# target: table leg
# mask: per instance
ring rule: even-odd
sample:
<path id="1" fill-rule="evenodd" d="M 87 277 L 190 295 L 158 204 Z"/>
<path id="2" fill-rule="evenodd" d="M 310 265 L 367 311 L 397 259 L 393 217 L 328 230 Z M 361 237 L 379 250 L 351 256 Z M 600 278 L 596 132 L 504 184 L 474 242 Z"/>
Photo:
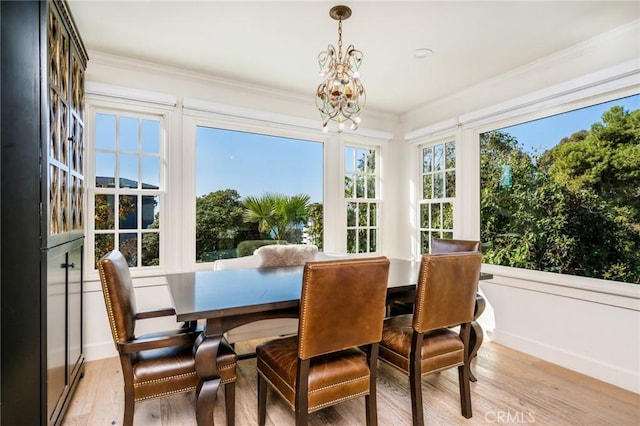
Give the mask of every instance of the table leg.
<path id="1" fill-rule="evenodd" d="M 471 327 L 468 358 L 470 363 L 476 355 L 483 341 L 483 330 L 479 323 L 476 321 L 484 311 L 486 306 L 486 302 L 482 295 L 478 293 L 476 296 L 476 302 L 474 312 L 474 319 L 471 323 Z M 478 380 L 470 369 L 470 381 L 475 382 Z"/>
<path id="2" fill-rule="evenodd" d="M 217 355 L 220 342 L 222 338 L 222 334 L 208 334 L 210 325 L 208 322 L 207 330 L 200 335 L 196 341 L 194 346 L 195 356 L 195 365 L 196 371 L 200 379 L 196 392 L 196 417 L 198 426 L 213 425 L 214 420 L 214 407 L 220 380 L 219 372 L 217 368 Z"/>

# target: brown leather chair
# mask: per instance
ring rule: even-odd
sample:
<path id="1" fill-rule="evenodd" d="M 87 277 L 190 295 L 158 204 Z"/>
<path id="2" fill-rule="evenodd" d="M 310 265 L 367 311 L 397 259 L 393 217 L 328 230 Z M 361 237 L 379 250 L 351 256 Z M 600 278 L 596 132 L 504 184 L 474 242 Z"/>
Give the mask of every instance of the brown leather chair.
<path id="1" fill-rule="evenodd" d="M 470 376 L 469 341 L 482 258 L 482 254 L 477 252 L 465 252 L 448 254 L 424 255 L 421 264 L 415 302 L 415 313 L 391 317 L 385 320 L 379 355 L 380 359 L 408 374 L 409 378 L 412 407 L 413 424 L 422 426 L 424 422 L 422 399 L 421 376 L 458 366 L 458 370 L 462 415 L 469 419 L 472 415 L 470 391 Z M 460 325 L 459 334 L 449 328 Z"/>
<path id="2" fill-rule="evenodd" d="M 108 253 L 99 261 L 98 266 L 107 313 L 114 342 L 120 358 L 124 381 L 125 403 L 123 425 L 133 425 L 134 404 L 138 401 L 195 390 L 199 382 L 195 369 L 195 359 L 193 353 L 194 343 L 203 330 L 188 325 L 176 331 L 156 333 L 140 336 L 135 335 L 136 320 L 176 315 L 173 307 L 147 312 L 137 312 L 134 292 L 127 262 L 119 251 L 115 250 Z M 217 361 L 222 383 L 225 389 L 227 424 L 233 426 L 235 419 L 235 388 L 237 356 L 227 344 L 221 344 Z"/>
<path id="3" fill-rule="evenodd" d="M 384 257 L 309 262 L 304 266 L 298 335 L 262 343 L 256 348 L 258 379 L 258 424 L 265 425 L 267 383 L 277 391 L 295 412 L 296 425 L 307 425 L 308 413 L 351 399 L 365 396 L 367 425 L 377 425 L 376 392 L 376 377 L 378 346 L 381 337 L 390 260 Z"/>
<path id="4" fill-rule="evenodd" d="M 450 253 L 465 252 L 469 251 L 474 252 L 481 252 L 481 241 L 452 239 L 443 239 L 431 238 L 431 244 L 430 253 L 433 254 Z"/>
<path id="5" fill-rule="evenodd" d="M 431 238 L 430 254 L 455 253 L 460 252 L 481 252 L 481 241 L 453 239 L 445 239 Z M 389 307 L 389 315 L 393 316 L 412 313 L 414 308 L 413 300 L 398 300 L 391 303 Z M 482 303 L 484 304 L 484 299 L 482 299 Z"/>

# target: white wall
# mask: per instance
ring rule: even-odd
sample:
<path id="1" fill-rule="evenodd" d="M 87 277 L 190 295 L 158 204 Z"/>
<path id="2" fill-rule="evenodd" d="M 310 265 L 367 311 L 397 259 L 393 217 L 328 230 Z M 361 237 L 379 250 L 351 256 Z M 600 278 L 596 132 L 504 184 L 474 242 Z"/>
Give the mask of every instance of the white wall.
<path id="1" fill-rule="evenodd" d="M 597 98 L 612 98 L 640 92 L 640 20 L 595 39 L 494 79 L 415 110 L 399 118 L 370 111 L 363 118 L 372 131 L 391 132 L 394 137 L 385 147 L 382 237 L 384 254 L 397 257 L 415 257 L 416 216 L 415 207 L 416 141 L 451 134 L 458 140 L 460 203 L 456 208 L 464 214 L 456 219 L 457 238 L 479 238 L 479 203 L 478 160 L 477 134 L 484 126 L 557 112 L 587 104 Z M 639 393 L 640 387 L 640 286 L 604 282 L 530 271 L 484 265 L 496 278 L 481 285 L 490 305 L 481 320 L 490 338 L 500 343 Z M 316 111 L 309 99 L 207 77 L 197 74 L 91 52 L 87 81 L 166 93 L 176 97 L 178 109 L 186 97 L 234 106 L 300 117 L 301 120 L 317 120 Z M 99 284 L 94 276 L 89 275 L 85 290 L 85 350 L 88 361 L 115 355 Z M 135 279 L 139 300 L 149 307 L 169 304 L 168 294 L 161 278 Z M 174 143 L 182 144 L 181 127 L 174 136 Z M 173 320 L 154 325 L 174 327 Z M 178 111 L 177 126 L 181 126 L 181 117 Z"/>
<path id="2" fill-rule="evenodd" d="M 464 193 L 458 192 L 456 231 L 458 238 L 478 239 L 480 234 L 479 193 L 479 150 L 478 136 L 481 132 L 499 128 L 622 97 L 640 93 L 640 20 L 598 37 L 488 81 L 406 114 L 401 119 L 405 133 L 407 158 L 415 158 L 417 143 L 436 139 L 448 134 L 458 134 L 458 186 Z M 489 265 L 484 265 L 483 270 L 494 274 L 494 280 L 480 282 L 489 306 L 480 319 L 490 338 L 494 341 L 640 394 L 640 285 L 621 283 Z"/>

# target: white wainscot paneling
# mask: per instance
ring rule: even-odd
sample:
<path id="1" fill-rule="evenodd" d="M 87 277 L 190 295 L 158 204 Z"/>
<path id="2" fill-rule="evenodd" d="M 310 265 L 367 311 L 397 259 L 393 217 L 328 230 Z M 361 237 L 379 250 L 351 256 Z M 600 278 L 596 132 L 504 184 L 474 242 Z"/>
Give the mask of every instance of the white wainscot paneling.
<path id="1" fill-rule="evenodd" d="M 621 287 L 621 283 L 611 283 L 611 291 L 578 288 L 545 282 L 522 279 L 506 275 L 500 275 L 499 268 L 495 268 L 493 280 L 481 282 L 480 286 L 490 306 L 481 317 L 481 322 L 486 328 L 488 336 L 492 341 L 640 394 L 640 301 L 637 288 L 633 285 L 627 285 L 628 291 L 616 294 L 612 289 Z M 597 281 L 584 278 L 585 286 Z M 548 276 L 557 274 L 539 273 Z"/>

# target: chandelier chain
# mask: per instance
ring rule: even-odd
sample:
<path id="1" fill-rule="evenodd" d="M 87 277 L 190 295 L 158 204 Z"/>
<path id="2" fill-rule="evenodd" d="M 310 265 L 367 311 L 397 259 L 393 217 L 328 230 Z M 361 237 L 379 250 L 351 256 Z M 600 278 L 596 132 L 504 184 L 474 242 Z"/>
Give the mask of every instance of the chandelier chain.
<path id="1" fill-rule="evenodd" d="M 338 60 L 341 64 L 342 62 L 342 18 L 339 19 L 338 30 Z"/>

